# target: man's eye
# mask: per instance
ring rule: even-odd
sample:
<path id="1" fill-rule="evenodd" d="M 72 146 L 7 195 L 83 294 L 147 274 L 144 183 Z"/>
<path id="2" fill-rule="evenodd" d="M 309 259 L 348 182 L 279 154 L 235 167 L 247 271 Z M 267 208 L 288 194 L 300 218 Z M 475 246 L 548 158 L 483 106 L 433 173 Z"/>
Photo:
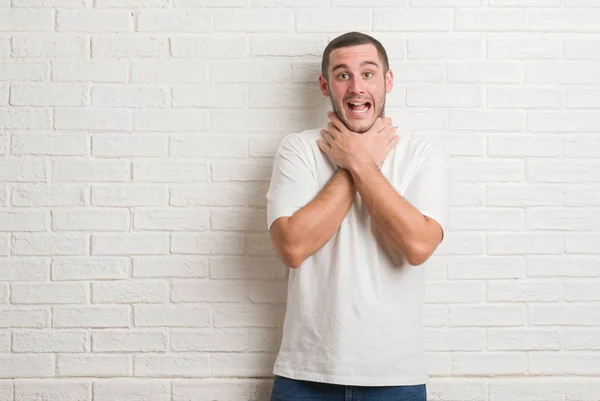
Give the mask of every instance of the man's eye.
<path id="1" fill-rule="evenodd" d="M 365 77 L 370 78 L 374 75 L 373 74 L 372 72 L 366 72 L 365 75 Z"/>
<path id="2" fill-rule="evenodd" d="M 339 79 L 346 79 L 348 78 L 348 74 L 344 73 L 340 74 L 338 76 Z"/>

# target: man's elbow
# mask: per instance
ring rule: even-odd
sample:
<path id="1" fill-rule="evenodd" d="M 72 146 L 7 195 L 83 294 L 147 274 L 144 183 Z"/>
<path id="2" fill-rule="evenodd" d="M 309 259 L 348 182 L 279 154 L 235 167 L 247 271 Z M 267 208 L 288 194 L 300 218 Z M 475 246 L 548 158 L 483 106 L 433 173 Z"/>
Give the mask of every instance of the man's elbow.
<path id="1" fill-rule="evenodd" d="M 419 245 L 414 245 L 408 250 L 404 256 L 407 262 L 412 266 L 418 266 L 423 264 L 430 258 L 433 253 L 435 249 L 430 246 L 421 244 Z"/>

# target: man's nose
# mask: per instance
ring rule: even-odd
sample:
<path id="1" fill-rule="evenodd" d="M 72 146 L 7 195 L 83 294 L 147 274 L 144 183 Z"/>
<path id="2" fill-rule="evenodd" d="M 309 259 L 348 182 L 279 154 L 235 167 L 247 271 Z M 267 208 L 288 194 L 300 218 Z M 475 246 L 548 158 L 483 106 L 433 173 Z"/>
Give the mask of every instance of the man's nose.
<path id="1" fill-rule="evenodd" d="M 364 88 L 363 87 L 363 83 L 361 79 L 352 77 L 350 80 L 349 91 L 352 93 L 362 93 Z"/>

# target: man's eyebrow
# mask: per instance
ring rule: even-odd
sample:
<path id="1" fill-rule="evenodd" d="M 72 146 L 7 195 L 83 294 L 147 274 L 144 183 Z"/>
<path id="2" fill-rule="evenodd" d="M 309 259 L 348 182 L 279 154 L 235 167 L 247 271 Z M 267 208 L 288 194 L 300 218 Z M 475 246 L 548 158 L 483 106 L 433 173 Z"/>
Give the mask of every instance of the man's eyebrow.
<path id="1" fill-rule="evenodd" d="M 368 60 L 367 61 L 363 61 L 361 64 L 361 67 L 365 65 L 372 65 L 378 67 L 379 67 L 379 64 L 374 61 Z M 339 68 L 347 68 L 349 67 L 345 64 L 336 64 L 332 69 L 332 71 L 334 71 Z"/>

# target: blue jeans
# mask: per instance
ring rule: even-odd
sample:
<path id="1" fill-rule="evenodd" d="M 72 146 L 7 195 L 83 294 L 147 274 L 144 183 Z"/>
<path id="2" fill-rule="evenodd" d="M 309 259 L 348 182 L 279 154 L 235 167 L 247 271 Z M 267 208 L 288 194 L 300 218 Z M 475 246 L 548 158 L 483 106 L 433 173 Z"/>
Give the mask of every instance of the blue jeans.
<path id="1" fill-rule="evenodd" d="M 386 386 L 380 387 L 352 386 L 322 383 L 292 379 L 279 376 L 275 376 L 271 396 L 271 401 L 427 401 L 426 384 L 403 386 Z"/>

